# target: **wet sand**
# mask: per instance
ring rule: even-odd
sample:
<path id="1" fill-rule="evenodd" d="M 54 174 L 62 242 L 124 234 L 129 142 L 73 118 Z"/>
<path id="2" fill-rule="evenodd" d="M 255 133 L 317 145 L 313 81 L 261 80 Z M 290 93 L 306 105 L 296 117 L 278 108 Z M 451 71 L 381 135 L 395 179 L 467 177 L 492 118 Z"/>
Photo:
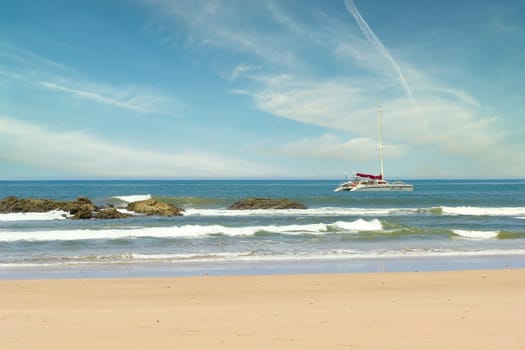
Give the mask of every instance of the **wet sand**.
<path id="1" fill-rule="evenodd" d="M 525 269 L 507 269 L 502 270 L 427 272 L 330 274 L 301 275 L 147 278 L 112 279 L 0 280 L 0 349 L 273 349 L 525 349 Z"/>

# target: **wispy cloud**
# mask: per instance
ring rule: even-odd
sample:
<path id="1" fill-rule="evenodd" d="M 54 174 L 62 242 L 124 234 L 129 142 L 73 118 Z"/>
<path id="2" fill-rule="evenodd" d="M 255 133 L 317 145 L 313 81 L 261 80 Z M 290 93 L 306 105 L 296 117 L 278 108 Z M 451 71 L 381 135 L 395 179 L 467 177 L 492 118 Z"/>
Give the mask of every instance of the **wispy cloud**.
<path id="1" fill-rule="evenodd" d="M 251 72 L 259 70 L 261 68 L 256 66 L 244 64 L 240 64 L 236 66 L 231 70 L 231 71 L 226 77 L 228 80 L 233 81 L 240 77 L 246 77 Z"/>
<path id="2" fill-rule="evenodd" d="M 294 70 L 303 68 L 303 61 L 291 50 L 282 49 L 290 44 L 289 37 L 280 35 L 283 27 L 287 31 L 293 24 L 290 18 L 277 18 L 277 7 L 270 2 L 255 2 L 235 1 L 231 3 L 220 1 L 201 2 L 197 1 L 192 2 L 177 0 L 143 0 L 158 9 L 159 17 L 172 21 L 175 27 L 184 26 L 189 29 L 190 33 L 181 45 L 181 38 L 166 30 L 162 30 L 160 34 L 149 24 L 151 32 L 161 36 L 163 43 L 168 46 L 176 45 L 185 47 L 190 54 L 208 48 L 226 50 L 236 53 L 242 59 L 251 60 L 255 59 L 264 64 L 266 68 L 273 66 L 287 67 Z M 264 23 L 267 18 L 273 30 L 263 32 L 259 31 L 255 21 Z M 225 60 L 223 64 L 227 65 L 232 62 Z M 164 23 L 158 25 L 164 27 Z M 263 15 L 268 13 L 268 17 Z"/>
<path id="3" fill-rule="evenodd" d="M 327 160 L 327 159 L 353 162 L 364 164 L 376 159 L 378 155 L 377 150 L 377 139 L 367 138 L 362 137 L 345 140 L 338 136 L 330 134 L 325 134 L 318 138 L 307 138 L 295 141 L 282 146 L 280 149 L 285 155 L 290 156 L 308 159 L 312 159 Z M 390 144 L 385 145 L 389 159 L 396 159 L 407 155 L 410 151 L 407 146 Z"/>
<path id="4" fill-rule="evenodd" d="M 51 82 L 43 81 L 39 81 L 38 83 L 45 87 L 72 95 L 76 97 L 82 98 L 109 105 L 116 107 L 123 108 L 131 110 L 138 112 L 150 112 L 154 111 L 143 104 L 136 103 L 138 102 L 132 100 L 135 98 L 127 99 L 119 100 L 119 99 L 101 95 L 100 93 L 92 91 L 81 90 L 63 86 Z"/>
<path id="5" fill-rule="evenodd" d="M 348 24 L 320 15 L 310 15 L 318 21 L 313 27 L 311 23 L 303 23 L 274 2 L 268 2 L 249 13 L 242 13 L 247 9 L 238 3 L 228 6 L 220 0 L 203 6 L 193 4 L 152 0 L 155 5 L 160 7 L 164 15 L 170 17 L 178 24 L 185 23 L 190 32 L 189 36 L 196 45 L 211 46 L 221 50 L 249 53 L 258 59 L 255 63 L 246 63 L 241 56 L 227 74 L 221 74 L 233 83 L 244 84 L 238 78 L 244 78 L 250 82 L 249 86 L 239 86 L 232 89 L 252 96 L 258 108 L 274 115 L 313 125 L 351 131 L 359 135 L 370 136 L 371 132 L 365 123 L 375 116 L 376 93 L 386 86 L 393 85 L 390 74 L 385 74 L 385 57 L 397 73 L 394 77 L 400 80 L 409 93 L 409 99 L 414 97 L 398 64 L 370 29 L 353 4 L 349 5 L 371 41 L 361 40 Z M 322 52 L 327 64 L 349 66 L 348 72 L 335 77 L 318 77 L 318 62 L 301 53 L 306 52 Z M 260 13 L 268 13 L 268 19 L 279 31 L 258 31 L 243 25 L 252 22 L 247 18 L 260 18 Z M 418 116 L 419 135 L 426 126 L 418 110 Z M 377 73 L 369 77 L 362 74 L 355 66 Z M 244 18 L 243 22 L 239 24 L 239 18 Z M 370 43 L 377 50 L 371 50 Z"/>
<path id="6" fill-rule="evenodd" d="M 259 76 L 257 80 L 261 87 L 252 93 L 256 106 L 261 110 L 303 123 L 330 128 L 368 134 L 366 127 L 368 121 L 374 118 L 374 113 L 366 115 L 362 111 L 363 106 L 361 101 L 364 91 L 351 81 L 343 79 L 309 80 L 298 78 L 294 76 L 282 74 L 284 75 Z M 373 108 L 373 106 L 369 106 L 366 110 Z"/>
<path id="7" fill-rule="evenodd" d="M 57 61 L 48 58 L 5 40 L 0 40 L 0 58 L 3 62 L 7 63 L 11 69 L 15 68 L 20 69 L 18 68 L 26 69 L 31 66 L 31 70 L 37 69 L 42 70 L 51 70 L 63 72 L 71 72 L 71 69 L 65 65 Z"/>
<path id="8" fill-rule="evenodd" d="M 132 82 L 121 84 L 114 84 L 82 78 L 79 73 L 58 62 L 47 59 L 30 51 L 5 42 L 0 42 L 0 49 L 5 48 L 4 52 L 0 51 L 0 58 L 6 58 L 0 61 L 0 76 L 5 77 L 4 84 L 8 84 L 8 81 L 14 81 L 57 93 L 63 94 L 70 97 L 83 100 L 89 103 L 95 103 L 139 113 L 151 113 L 170 116 L 176 116 L 186 108 L 178 98 L 152 86 L 139 85 Z"/>
<path id="9" fill-rule="evenodd" d="M 321 137 L 316 141 L 291 141 L 284 149 L 289 154 L 303 154 L 314 159 L 321 152 L 329 158 L 338 158 L 357 161 L 362 158 L 355 156 L 357 151 L 367 157 L 374 157 L 375 145 L 368 144 L 369 152 L 354 147 L 362 144 L 363 139 L 375 140 L 377 135 L 376 118 L 377 113 L 376 106 L 365 104 L 371 99 L 366 96 L 367 91 L 358 88 L 352 81 L 341 79 L 328 79 L 324 81 L 306 81 L 288 76 L 273 76 L 264 79 L 264 87 L 252 94 L 258 108 L 300 122 L 350 133 L 358 143 Z M 390 157 L 397 157 L 417 145 L 426 146 L 431 154 L 437 153 L 467 159 L 491 159 L 495 161 L 499 154 L 507 153 L 513 147 L 507 143 L 506 133 L 499 127 L 496 119 L 478 117 L 477 102 L 469 95 L 452 90 L 440 90 L 436 88 L 433 95 L 425 95 L 421 98 L 423 111 L 429 118 L 429 123 L 422 124 L 417 111 L 406 104 L 406 99 L 401 97 L 388 99 L 384 105 L 383 114 L 384 134 L 386 142 L 385 151 L 391 152 Z M 420 132 L 424 126 L 429 126 L 432 131 L 430 135 Z"/>
<path id="10" fill-rule="evenodd" d="M 37 84 L 48 89 L 63 93 L 81 99 L 110 106 L 129 110 L 140 113 L 148 113 L 171 114 L 176 111 L 181 109 L 182 104 L 173 97 L 167 95 L 155 89 L 147 87 L 129 86 L 111 86 L 107 84 L 88 82 L 83 82 L 69 83 L 71 86 L 66 83 L 58 83 L 50 81 L 38 81 Z"/>
<path id="11" fill-rule="evenodd" d="M 54 171 L 60 176 L 68 175 L 75 177 L 156 177 L 160 178 L 195 177 L 226 177 L 234 175 L 243 177 L 258 177 L 270 174 L 272 170 L 253 163 L 229 158 L 209 152 L 181 150 L 167 153 L 158 150 L 138 148 L 122 144 L 116 144 L 79 131 L 56 132 L 32 123 L 28 123 L 5 116 L 0 116 L 0 147 L 2 151 L 0 159 L 7 160 L 13 164 L 24 164 Z"/>

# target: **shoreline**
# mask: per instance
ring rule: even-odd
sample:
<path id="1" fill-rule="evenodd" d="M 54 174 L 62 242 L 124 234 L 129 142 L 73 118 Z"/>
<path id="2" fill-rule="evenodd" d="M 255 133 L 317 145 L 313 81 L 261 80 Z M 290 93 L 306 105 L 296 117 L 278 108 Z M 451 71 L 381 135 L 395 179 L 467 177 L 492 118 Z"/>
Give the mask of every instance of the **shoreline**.
<path id="1" fill-rule="evenodd" d="M 523 292 L 525 269 L 495 269 L 439 272 L 403 272 L 270 275 L 73 279 L 0 280 L 0 348 L 5 349 L 90 349 L 94 347 L 148 349 L 216 349 L 335 349 L 344 348 L 377 349 L 395 348 L 410 349 L 422 348 L 429 349 L 457 348 L 466 349 L 524 349 L 525 299 Z"/>
<path id="2" fill-rule="evenodd" d="M 393 272 L 439 272 L 473 270 L 525 269 L 525 256 L 521 255 L 499 255 L 425 257 L 346 258 L 340 259 L 309 259 L 262 261 L 218 261 L 196 262 L 176 262 L 126 263 L 106 264 L 102 263 L 84 264 L 67 264 L 56 266 L 0 267 L 0 280 L 46 279 L 109 278 L 187 277 L 192 276 L 242 276 L 265 275 L 324 274 Z"/>

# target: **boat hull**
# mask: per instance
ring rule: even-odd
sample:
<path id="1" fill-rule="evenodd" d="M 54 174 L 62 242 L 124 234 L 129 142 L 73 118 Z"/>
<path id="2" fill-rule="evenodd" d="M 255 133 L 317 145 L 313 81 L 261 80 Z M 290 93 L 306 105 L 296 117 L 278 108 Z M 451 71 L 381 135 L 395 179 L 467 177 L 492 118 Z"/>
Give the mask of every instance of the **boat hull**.
<path id="1" fill-rule="evenodd" d="M 340 186 L 334 190 L 335 192 L 346 191 L 359 191 L 363 192 L 364 191 L 369 192 L 390 191 L 413 191 L 413 185 L 402 183 L 397 183 L 375 184 L 359 184 L 345 183 Z"/>

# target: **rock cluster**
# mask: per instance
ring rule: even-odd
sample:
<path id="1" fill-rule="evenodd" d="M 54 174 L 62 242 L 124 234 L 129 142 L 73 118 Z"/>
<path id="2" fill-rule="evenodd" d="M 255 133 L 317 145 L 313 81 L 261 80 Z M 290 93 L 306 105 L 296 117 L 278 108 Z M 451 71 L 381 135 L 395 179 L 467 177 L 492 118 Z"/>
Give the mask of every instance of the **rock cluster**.
<path id="1" fill-rule="evenodd" d="M 250 198 L 238 201 L 231 205 L 228 209 L 231 210 L 236 210 L 259 209 L 307 209 L 307 206 L 301 203 L 289 200 L 290 199 L 279 199 L 257 198 Z"/>
<path id="2" fill-rule="evenodd" d="M 0 201 L 0 213 L 18 213 L 41 212 L 46 212 L 54 210 L 59 210 L 69 212 L 71 219 L 89 219 L 93 218 L 102 219 L 113 219 L 129 217 L 131 215 L 122 213 L 113 208 L 103 208 L 95 206 L 87 197 L 79 197 L 75 200 L 71 201 L 57 201 L 48 199 L 30 198 L 27 199 L 10 196 Z"/>
<path id="3" fill-rule="evenodd" d="M 112 207 L 97 207 L 87 197 L 79 197 L 75 200 L 71 201 L 58 201 L 47 199 L 29 198 L 27 199 L 11 196 L 0 200 L 0 213 L 17 213 L 40 212 L 46 212 L 54 210 L 61 210 L 69 213 L 71 219 L 119 219 L 131 216 L 130 214 L 123 213 Z M 234 203 L 227 209 L 234 210 L 261 209 L 308 209 L 304 204 L 286 199 L 248 198 Z M 159 202 L 153 199 L 128 203 L 127 210 L 147 215 L 168 216 L 179 216 L 183 215 L 184 210 L 168 203 Z"/>
<path id="4" fill-rule="evenodd" d="M 112 207 L 97 207 L 87 197 L 79 197 L 75 200 L 71 201 L 58 201 L 47 199 L 28 198 L 27 199 L 11 196 L 0 200 L 0 213 L 18 213 L 41 212 L 46 212 L 54 210 L 61 210 L 69 213 L 71 219 L 118 219 L 130 217 L 130 214 L 123 213 Z M 151 200 L 146 200 L 128 204 L 128 210 L 149 215 L 172 216 L 178 216 L 182 215 L 183 210 L 172 205 Z"/>
<path id="5" fill-rule="evenodd" d="M 127 209 L 128 210 L 148 215 L 173 216 L 182 216 L 183 209 L 177 207 L 167 203 L 158 202 L 153 199 L 146 200 L 134 202 L 128 204 Z"/>

